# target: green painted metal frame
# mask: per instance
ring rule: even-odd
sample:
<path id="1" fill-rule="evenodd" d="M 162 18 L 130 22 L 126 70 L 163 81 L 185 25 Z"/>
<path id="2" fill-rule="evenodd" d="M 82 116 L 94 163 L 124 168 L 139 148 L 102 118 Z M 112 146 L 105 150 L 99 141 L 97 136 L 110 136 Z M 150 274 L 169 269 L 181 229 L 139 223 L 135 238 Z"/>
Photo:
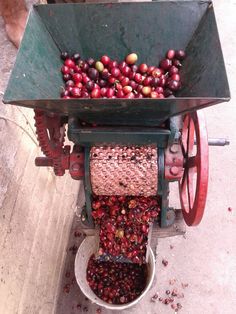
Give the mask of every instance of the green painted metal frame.
<path id="1" fill-rule="evenodd" d="M 4 97 L 4 102 L 32 108 L 39 108 L 68 116 L 75 115 L 88 122 L 104 125 L 136 125 L 156 126 L 160 125 L 172 116 L 181 114 L 229 100 L 230 96 L 224 63 L 213 8 L 211 1 L 155 1 L 142 3 L 86 4 L 37 5 L 31 10 L 24 36 Z M 105 53 L 116 59 L 122 60 L 126 54 L 132 51 L 137 51 L 139 55 L 139 61 L 155 65 L 170 47 L 177 49 L 185 47 L 187 54 L 181 72 L 184 86 L 175 99 L 72 99 L 68 100 L 60 99 L 59 90 L 63 83 L 62 79 L 59 73 L 61 65 L 60 52 L 66 49 L 71 53 L 79 51 L 83 58 L 93 57 L 98 58 Z"/>
<path id="2" fill-rule="evenodd" d="M 79 125 L 77 117 L 70 117 L 68 121 L 68 138 L 75 143 L 84 146 L 90 146 L 95 145 L 101 143 L 123 143 L 126 145 L 130 144 L 141 145 L 146 145 L 154 143 L 159 147 L 163 148 L 167 146 L 171 132 L 170 130 L 156 127 L 150 128 L 142 126 L 138 127 L 123 127 L 114 126 L 106 127 L 102 126 L 90 127 L 86 127 Z"/>
<path id="3" fill-rule="evenodd" d="M 168 196 L 169 190 L 169 184 L 164 178 L 164 151 L 166 147 L 174 141 L 175 135 L 178 131 L 174 122 L 170 122 L 171 129 L 149 128 L 145 133 L 145 128 L 137 127 L 133 130 L 130 128 L 119 127 L 101 128 L 90 128 L 88 127 L 84 128 L 79 125 L 77 117 L 70 117 L 68 121 L 68 138 L 76 144 L 79 144 L 85 147 L 85 177 L 84 181 L 86 204 L 86 224 L 93 228 L 93 222 L 91 218 L 91 199 L 92 191 L 90 179 L 90 147 L 94 145 L 98 145 L 102 143 L 110 144 L 139 145 L 155 144 L 158 148 L 158 193 L 161 197 L 161 227 L 165 227 L 168 226 L 167 219 L 167 212 L 169 208 Z"/>
<path id="4" fill-rule="evenodd" d="M 84 185 L 85 193 L 85 199 L 86 205 L 85 203 L 86 209 L 86 217 L 83 218 L 87 219 L 83 222 L 86 224 L 90 227 L 94 227 L 94 222 L 91 214 L 92 212 L 92 206 L 91 202 L 92 190 L 90 178 L 90 147 L 85 147 L 84 153 L 85 155 L 84 165 L 85 169 Z"/>

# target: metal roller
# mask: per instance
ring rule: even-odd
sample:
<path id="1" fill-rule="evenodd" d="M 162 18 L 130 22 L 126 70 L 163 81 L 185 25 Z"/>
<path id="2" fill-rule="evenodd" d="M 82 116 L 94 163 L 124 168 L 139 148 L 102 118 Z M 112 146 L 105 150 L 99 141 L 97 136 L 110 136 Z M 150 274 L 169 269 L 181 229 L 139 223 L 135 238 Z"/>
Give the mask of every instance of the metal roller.
<path id="1" fill-rule="evenodd" d="M 158 153 L 156 145 L 150 146 L 121 146 L 117 145 L 115 146 L 95 146 L 91 148 L 90 155 L 90 168 L 91 184 L 93 193 L 97 195 L 121 195 L 144 196 L 153 196 L 157 194 L 158 188 Z"/>

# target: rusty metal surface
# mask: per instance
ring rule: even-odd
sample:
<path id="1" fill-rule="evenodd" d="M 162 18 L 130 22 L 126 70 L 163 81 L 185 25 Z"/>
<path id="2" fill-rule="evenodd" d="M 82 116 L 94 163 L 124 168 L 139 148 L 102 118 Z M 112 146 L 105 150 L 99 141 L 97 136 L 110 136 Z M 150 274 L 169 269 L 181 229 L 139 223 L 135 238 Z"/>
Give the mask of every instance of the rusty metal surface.
<path id="1" fill-rule="evenodd" d="M 134 195 L 151 196 L 157 194 L 158 186 L 158 163 L 157 165 L 158 154 L 156 146 L 120 146 L 95 146 L 91 148 L 90 155 L 90 168 L 91 182 L 93 193 L 97 195 Z"/>

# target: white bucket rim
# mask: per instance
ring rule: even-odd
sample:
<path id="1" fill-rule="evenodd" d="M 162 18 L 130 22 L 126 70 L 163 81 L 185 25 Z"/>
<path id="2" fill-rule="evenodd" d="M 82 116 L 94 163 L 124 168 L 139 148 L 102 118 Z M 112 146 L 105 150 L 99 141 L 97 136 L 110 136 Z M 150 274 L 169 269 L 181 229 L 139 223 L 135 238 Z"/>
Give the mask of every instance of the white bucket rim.
<path id="1" fill-rule="evenodd" d="M 85 248 L 91 247 L 95 242 L 96 244 L 96 238 L 93 236 L 87 236 L 82 242 L 77 252 L 75 260 L 74 268 L 76 280 L 78 285 L 85 296 L 90 299 L 91 302 L 96 304 L 107 309 L 114 310 L 124 310 L 133 306 L 137 304 L 146 294 L 150 288 L 153 282 L 155 274 L 155 258 L 152 250 L 149 246 L 147 249 L 149 250 L 148 257 L 149 261 L 148 264 L 152 264 L 152 267 L 149 267 L 149 272 L 152 268 L 152 272 L 148 274 L 149 280 L 149 281 L 147 285 L 143 291 L 140 296 L 133 301 L 129 303 L 118 305 L 120 304 L 111 304 L 107 303 L 101 299 L 97 296 L 96 295 L 89 286 L 86 279 L 86 284 L 90 291 L 90 293 L 88 293 L 88 289 L 85 289 L 84 286 L 79 279 L 77 267 L 77 265 L 80 265 L 79 261 L 82 257 L 83 259 L 82 252 L 86 252 Z M 96 252 L 94 252 L 87 258 L 89 259 L 91 255 Z M 87 270 L 87 266 L 86 264 L 86 268 Z"/>

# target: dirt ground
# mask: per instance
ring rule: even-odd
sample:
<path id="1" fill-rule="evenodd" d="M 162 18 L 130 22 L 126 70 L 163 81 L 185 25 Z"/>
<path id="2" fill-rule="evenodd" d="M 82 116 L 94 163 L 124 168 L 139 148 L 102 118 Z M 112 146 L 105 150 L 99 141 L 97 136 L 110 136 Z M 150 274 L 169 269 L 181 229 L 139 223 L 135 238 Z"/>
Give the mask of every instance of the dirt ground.
<path id="1" fill-rule="evenodd" d="M 26 109 L 3 105 L 1 99 L 13 65 L 17 51 L 6 38 L 2 20 L 0 20 L 0 46 L 1 50 L 0 67 L 0 227 L 0 314 L 56 314 L 85 313 L 94 314 L 98 307 L 86 300 L 74 282 L 73 271 L 74 254 L 69 248 L 80 243 L 81 239 L 71 236 L 77 227 L 75 213 L 79 183 L 73 180 L 67 175 L 62 178 L 54 177 L 53 172 L 45 168 L 41 169 L 34 166 L 34 158 L 41 153 L 37 145 L 33 123 L 33 112 Z M 236 178 L 233 169 L 236 169 L 236 134 L 235 130 L 236 112 L 234 101 L 236 94 L 236 36 L 236 25 L 235 21 L 236 7 L 236 0 L 215 0 L 214 4 L 218 25 L 231 91 L 232 101 L 222 104 L 204 110 L 206 115 L 209 137 L 226 137 L 230 139 L 230 146 L 209 148 L 210 175 L 208 196 L 205 213 L 202 223 L 196 228 L 187 228 L 187 235 L 158 240 L 155 282 L 145 298 L 135 307 L 118 313 L 128 313 L 165 314 L 174 313 L 170 306 L 157 301 L 151 303 L 151 297 L 157 292 L 163 297 L 166 290 L 177 288 L 185 297 L 175 299 L 182 305 L 181 314 L 234 314 L 236 307 L 236 243 L 235 239 L 236 209 L 236 194 L 233 190 L 236 186 Z M 71 283 L 71 290 L 69 294 L 62 292 L 66 283 Z M 168 259 L 168 267 L 163 267 L 162 258 Z M 69 278 L 64 276 L 67 271 L 71 272 Z M 110 314 L 112 312 L 103 309 L 102 313 Z"/>

